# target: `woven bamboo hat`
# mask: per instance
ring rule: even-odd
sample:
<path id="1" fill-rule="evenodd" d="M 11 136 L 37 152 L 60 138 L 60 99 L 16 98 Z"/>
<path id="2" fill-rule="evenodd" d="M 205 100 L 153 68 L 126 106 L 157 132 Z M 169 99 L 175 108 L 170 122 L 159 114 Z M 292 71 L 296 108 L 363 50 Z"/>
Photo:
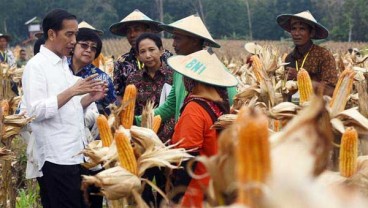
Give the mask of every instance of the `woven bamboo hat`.
<path id="1" fill-rule="evenodd" d="M 9 35 L 0 33 L 0 38 L 5 38 L 7 41 L 8 42 L 12 41 L 11 40 L 11 36 Z"/>
<path id="2" fill-rule="evenodd" d="M 236 79 L 222 63 L 218 58 L 215 53 L 212 52 L 212 47 L 207 50 L 202 50 L 185 56 L 181 55 L 173 56 L 168 59 L 168 65 L 176 71 L 181 74 L 197 81 L 217 86 L 229 87 L 236 86 L 238 83 L 237 79 Z"/>
<path id="3" fill-rule="evenodd" d="M 84 21 L 83 21 L 79 23 L 78 26 L 79 29 L 84 28 L 90 29 L 94 31 L 99 35 L 101 35 L 99 36 L 103 35 L 104 32 L 101 30 L 99 30 L 95 28 L 91 25 Z"/>
<path id="4" fill-rule="evenodd" d="M 244 47 L 246 50 L 248 52 L 252 54 L 259 54 L 262 50 L 263 48 L 258 44 L 253 42 L 249 42 L 245 44 Z"/>
<path id="5" fill-rule="evenodd" d="M 192 15 L 185 18 L 179 20 L 170 24 L 162 24 L 159 26 L 165 30 L 165 31 L 173 34 L 175 32 L 183 32 L 188 35 L 203 39 L 204 39 L 204 45 L 211 47 L 220 48 L 221 46 L 217 43 L 215 41 L 210 34 L 207 29 L 200 17 L 197 15 Z"/>
<path id="6" fill-rule="evenodd" d="M 41 32 L 37 32 L 34 34 L 34 38 L 35 37 L 38 39 L 42 37 L 43 35 L 43 31 L 39 31 Z"/>
<path id="7" fill-rule="evenodd" d="M 278 16 L 277 18 L 277 22 L 281 28 L 282 27 L 285 30 L 290 33 L 291 29 L 291 19 L 295 18 L 299 19 L 315 28 L 315 35 L 312 39 L 323 39 L 327 38 L 329 33 L 328 31 L 322 24 L 318 23 L 311 13 L 307 10 L 296 14 L 283 14 Z"/>
<path id="8" fill-rule="evenodd" d="M 109 29 L 112 33 L 116 35 L 125 36 L 127 32 L 127 26 L 131 23 L 142 23 L 148 25 L 152 32 L 157 32 L 155 33 L 162 31 L 162 30 L 158 25 L 162 23 L 153 20 L 137 9 L 131 13 L 119 22 L 117 23 L 112 24 Z"/>

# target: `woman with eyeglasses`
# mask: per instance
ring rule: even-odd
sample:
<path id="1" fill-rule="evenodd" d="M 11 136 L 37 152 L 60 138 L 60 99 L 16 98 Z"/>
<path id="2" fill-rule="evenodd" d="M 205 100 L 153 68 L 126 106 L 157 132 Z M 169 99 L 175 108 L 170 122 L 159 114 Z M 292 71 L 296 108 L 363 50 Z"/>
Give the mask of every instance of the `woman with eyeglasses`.
<path id="1" fill-rule="evenodd" d="M 69 66 L 74 75 L 84 78 L 96 73 L 99 74 L 96 78 L 104 81 L 108 84 L 108 89 L 107 96 L 101 100 L 97 101 L 96 104 L 98 108 L 99 113 L 107 115 L 111 113 L 107 106 L 112 103 L 116 100 L 116 96 L 112 80 L 107 74 L 100 69 L 94 66 L 92 63 L 96 57 L 98 57 L 101 52 L 102 46 L 102 42 L 98 34 L 94 31 L 90 29 L 84 28 L 80 28 L 76 40 L 77 42 L 71 56 L 68 60 Z"/>

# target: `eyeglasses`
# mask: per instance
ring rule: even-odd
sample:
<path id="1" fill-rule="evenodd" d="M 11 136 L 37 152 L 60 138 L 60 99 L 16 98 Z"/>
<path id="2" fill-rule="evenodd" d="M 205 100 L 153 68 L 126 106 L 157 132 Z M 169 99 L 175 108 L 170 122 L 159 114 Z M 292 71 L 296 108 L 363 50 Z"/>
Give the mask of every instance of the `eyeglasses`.
<path id="1" fill-rule="evenodd" d="M 86 49 L 90 48 L 92 52 L 96 52 L 97 50 L 97 46 L 93 45 L 89 45 L 88 43 L 80 42 L 76 43 L 79 44 L 81 47 L 82 48 L 85 50 L 88 50 Z"/>

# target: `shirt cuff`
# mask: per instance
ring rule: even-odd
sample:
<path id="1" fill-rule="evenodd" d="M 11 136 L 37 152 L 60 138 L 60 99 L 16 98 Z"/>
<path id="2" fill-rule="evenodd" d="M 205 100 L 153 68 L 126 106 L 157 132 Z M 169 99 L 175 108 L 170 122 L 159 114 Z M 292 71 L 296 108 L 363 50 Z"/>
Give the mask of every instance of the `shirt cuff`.
<path id="1" fill-rule="evenodd" d="M 46 119 L 50 118 L 54 116 L 58 113 L 58 105 L 57 96 L 53 96 L 51 97 L 47 99 L 46 99 L 45 103 L 46 107 L 45 116 Z"/>

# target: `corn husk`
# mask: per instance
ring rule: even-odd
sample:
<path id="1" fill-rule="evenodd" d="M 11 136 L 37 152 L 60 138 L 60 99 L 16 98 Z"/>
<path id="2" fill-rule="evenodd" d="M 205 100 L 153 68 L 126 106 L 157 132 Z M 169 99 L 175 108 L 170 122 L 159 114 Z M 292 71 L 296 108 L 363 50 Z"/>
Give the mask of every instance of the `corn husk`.
<path id="1" fill-rule="evenodd" d="M 130 132 L 132 136 L 133 141 L 134 141 L 141 145 L 144 149 L 144 151 L 150 150 L 156 146 L 160 147 L 164 147 L 165 146 L 153 130 L 146 128 L 136 126 L 132 126 L 130 130 Z"/>
<path id="2" fill-rule="evenodd" d="M 87 168 L 95 167 L 96 165 L 101 164 L 106 168 L 115 166 L 115 162 L 116 163 L 118 159 L 118 155 L 115 141 L 114 140 L 110 146 L 111 147 L 104 147 L 102 146 L 102 142 L 99 140 L 97 140 L 92 142 L 80 153 L 82 153 L 88 158 L 86 163 L 83 163 L 83 166 Z"/>
<path id="3" fill-rule="evenodd" d="M 11 160 L 15 159 L 15 157 L 13 153 L 9 150 L 4 147 L 0 147 L 0 160 Z"/>
<path id="4" fill-rule="evenodd" d="M 337 118 L 341 120 L 343 122 L 344 126 L 351 126 L 355 128 L 358 132 L 360 134 L 368 134 L 368 119 L 358 112 L 357 107 L 355 107 L 347 110 L 345 110 L 337 114 L 336 117 Z"/>
<path id="5" fill-rule="evenodd" d="M 154 112 L 153 111 L 154 103 L 153 101 L 149 101 L 145 104 L 147 105 L 143 108 L 142 115 L 141 127 L 146 127 L 144 128 L 152 129 L 153 123 Z"/>
<path id="6" fill-rule="evenodd" d="M 290 102 L 282 102 L 271 108 L 268 112 L 268 116 L 275 119 L 280 120 L 286 119 L 290 119 L 296 115 L 297 113 L 301 108 L 301 107 Z"/>
<path id="7" fill-rule="evenodd" d="M 215 122 L 211 127 L 211 128 L 218 129 L 224 129 L 231 125 L 236 119 L 237 118 L 237 114 L 226 114 L 219 116 L 216 122 L 215 120 Z"/>
<path id="8" fill-rule="evenodd" d="M 179 168 L 180 163 L 193 157 L 189 154 L 186 152 L 188 151 L 183 148 L 175 148 L 176 144 L 175 145 L 171 145 L 164 147 L 160 147 L 152 148 L 144 152 L 138 159 L 138 176 L 142 176 L 146 170 L 152 167 L 166 167 L 172 169 L 174 169 Z M 179 165 L 172 165 L 174 164 L 179 164 Z"/>
<path id="9" fill-rule="evenodd" d="M 332 148 L 331 143 L 333 135 L 329 117 L 322 99 L 315 96 L 311 101 L 311 105 L 300 111 L 296 117 L 295 117 L 285 126 L 283 131 L 274 134 L 270 137 L 272 148 L 273 170 L 283 173 L 285 168 L 292 172 L 292 170 L 299 171 L 298 169 L 303 169 L 306 175 L 318 175 L 326 169 L 329 159 L 329 152 Z M 301 163 L 294 158 L 298 155 L 305 155 L 305 158 L 311 158 L 313 165 L 309 168 L 303 166 L 308 166 L 309 162 Z"/>
<path id="10" fill-rule="evenodd" d="M 89 185 L 94 185 L 101 188 L 101 192 L 107 199 L 112 200 L 116 200 L 121 198 L 126 197 L 131 195 L 133 189 L 140 189 L 141 185 L 140 179 L 136 176 L 123 168 L 119 166 L 115 166 L 117 167 L 110 168 L 103 171 L 94 176 L 89 176 L 83 175 L 82 178 L 83 178 L 82 185 L 85 190 Z"/>

